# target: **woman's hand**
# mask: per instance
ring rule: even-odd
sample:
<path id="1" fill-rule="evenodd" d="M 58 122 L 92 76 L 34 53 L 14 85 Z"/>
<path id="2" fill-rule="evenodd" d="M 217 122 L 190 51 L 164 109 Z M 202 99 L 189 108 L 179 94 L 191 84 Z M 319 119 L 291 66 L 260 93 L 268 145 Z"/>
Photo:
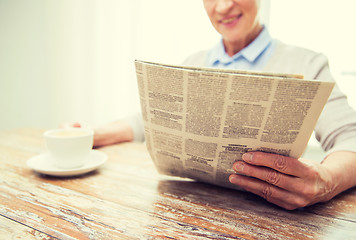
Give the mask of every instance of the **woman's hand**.
<path id="1" fill-rule="evenodd" d="M 117 121 L 106 124 L 98 126 L 94 128 L 84 125 L 78 122 L 70 122 L 62 123 L 61 126 L 63 128 L 73 127 L 78 128 L 84 127 L 93 129 L 94 133 L 94 140 L 93 147 L 95 148 L 124 142 L 133 141 L 133 130 L 130 125 L 123 121 Z"/>
<path id="2" fill-rule="evenodd" d="M 242 161 L 238 161 L 233 164 L 233 169 L 239 174 L 232 174 L 229 178 L 230 182 L 264 198 L 268 201 L 286 209 L 291 210 L 313 204 L 319 202 L 330 200 L 335 194 L 334 192 L 336 185 L 334 182 L 333 176 L 329 169 L 325 167 L 321 164 L 307 159 L 297 159 L 274 154 L 259 152 L 251 152 L 243 154 Z"/>
<path id="3" fill-rule="evenodd" d="M 82 126 L 82 124 L 78 122 L 65 122 L 61 124 L 60 127 L 63 128 L 81 128 Z"/>

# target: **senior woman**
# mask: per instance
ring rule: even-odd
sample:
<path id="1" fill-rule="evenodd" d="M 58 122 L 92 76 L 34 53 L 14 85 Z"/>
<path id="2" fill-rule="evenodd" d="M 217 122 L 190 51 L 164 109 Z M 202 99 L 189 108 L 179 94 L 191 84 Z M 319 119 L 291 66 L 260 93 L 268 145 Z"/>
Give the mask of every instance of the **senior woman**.
<path id="1" fill-rule="evenodd" d="M 242 160 L 234 163 L 232 167 L 237 174 L 230 175 L 229 182 L 264 198 L 268 201 L 286 209 L 294 209 L 329 200 L 338 194 L 356 185 L 356 112 L 348 105 L 346 96 L 342 94 L 336 86 L 331 95 L 318 121 L 315 131 L 316 136 L 327 155 L 321 163 L 307 159 L 296 159 L 279 155 L 260 152 L 250 152 L 243 155 Z M 214 28 L 221 34 L 222 38 L 220 42 L 210 50 L 199 52 L 191 56 L 185 61 L 184 65 L 207 67 L 252 70 L 261 70 L 267 72 L 278 72 L 302 74 L 308 79 L 319 79 L 333 81 L 328 65 L 328 61 L 324 55 L 305 49 L 286 45 L 270 36 L 267 28 L 260 23 L 259 18 L 260 0 L 203 0 L 205 9 Z M 136 117 L 112 123 L 95 129 L 95 145 L 99 146 L 127 141 L 143 140 L 143 130 L 140 115 Z M 71 126 L 80 126 L 80 124 L 75 124 Z"/>

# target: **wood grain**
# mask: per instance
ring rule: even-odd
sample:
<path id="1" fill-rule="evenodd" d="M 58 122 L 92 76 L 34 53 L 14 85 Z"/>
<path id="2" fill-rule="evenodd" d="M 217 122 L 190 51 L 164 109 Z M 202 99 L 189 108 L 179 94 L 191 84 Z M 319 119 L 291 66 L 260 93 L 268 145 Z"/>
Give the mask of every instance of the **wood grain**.
<path id="1" fill-rule="evenodd" d="M 46 240 L 55 239 L 55 238 L 24 225 L 15 221 L 6 218 L 2 216 L 0 216 L 0 239 L 16 239 L 37 240 Z"/>
<path id="2" fill-rule="evenodd" d="M 283 210 L 250 193 L 222 188 L 186 179 L 169 177 L 158 174 L 143 144 L 135 143 L 127 143 L 98 149 L 109 155 L 109 161 L 96 171 L 77 177 L 59 178 L 38 174 L 25 167 L 27 159 L 45 151 L 42 135 L 43 130 L 35 129 L 18 129 L 0 133 L 0 232 L 13 236 L 17 234 L 28 234 L 30 240 L 42 235 L 48 238 L 71 239 L 356 239 L 356 189 L 351 189 L 328 202 L 293 211 Z"/>

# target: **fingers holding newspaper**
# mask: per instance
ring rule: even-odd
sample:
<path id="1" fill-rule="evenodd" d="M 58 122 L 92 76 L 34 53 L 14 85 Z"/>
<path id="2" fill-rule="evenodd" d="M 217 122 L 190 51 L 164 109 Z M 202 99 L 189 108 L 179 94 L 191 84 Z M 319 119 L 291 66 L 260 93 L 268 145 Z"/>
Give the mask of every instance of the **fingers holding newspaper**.
<path id="1" fill-rule="evenodd" d="M 315 203 L 329 200 L 333 191 L 333 184 L 332 177 L 328 170 L 319 163 L 311 160 L 301 159 L 297 159 L 274 154 L 259 152 L 251 152 L 243 155 L 243 159 L 234 163 L 233 168 L 238 174 L 232 174 L 229 178 L 230 182 L 244 189 L 260 196 L 264 198 L 268 201 L 286 209 L 291 210 L 298 208 L 307 206 Z"/>

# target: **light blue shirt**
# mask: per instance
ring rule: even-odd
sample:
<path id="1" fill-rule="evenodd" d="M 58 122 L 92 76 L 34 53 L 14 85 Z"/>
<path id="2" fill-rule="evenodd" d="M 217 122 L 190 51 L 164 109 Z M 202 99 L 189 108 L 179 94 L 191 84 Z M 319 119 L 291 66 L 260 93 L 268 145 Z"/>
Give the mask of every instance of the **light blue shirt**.
<path id="1" fill-rule="evenodd" d="M 207 60 L 207 67 L 220 68 L 225 68 L 243 70 L 261 70 L 265 66 L 272 55 L 276 47 L 277 41 L 271 37 L 266 27 L 263 27 L 263 29 L 256 39 L 247 46 L 233 56 L 231 57 L 226 54 L 222 38 L 217 45 L 208 51 Z"/>

